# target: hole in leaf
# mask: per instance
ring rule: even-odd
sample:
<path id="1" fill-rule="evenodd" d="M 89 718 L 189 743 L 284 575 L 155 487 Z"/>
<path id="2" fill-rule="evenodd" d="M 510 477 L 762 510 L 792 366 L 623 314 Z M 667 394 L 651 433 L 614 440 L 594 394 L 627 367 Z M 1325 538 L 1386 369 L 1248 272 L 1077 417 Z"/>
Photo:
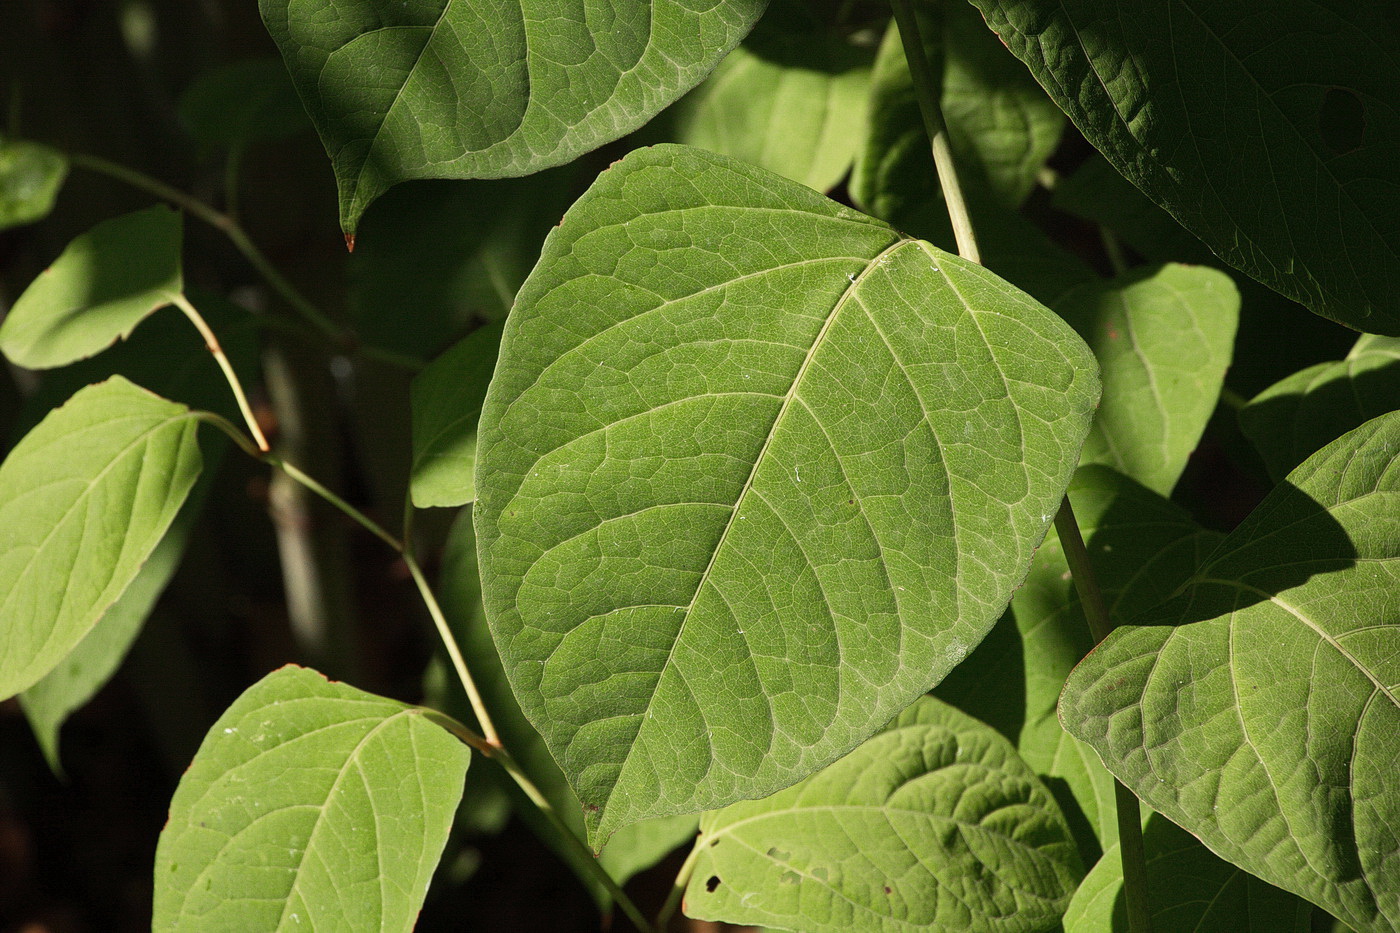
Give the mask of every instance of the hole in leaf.
<path id="1" fill-rule="evenodd" d="M 779 878 L 780 884 L 792 885 L 799 883 L 800 877 L 796 871 L 788 870 L 782 873 Z"/>
<path id="2" fill-rule="evenodd" d="M 883 886 L 883 890 L 886 895 L 892 894 L 892 888 L 887 885 Z"/>
<path id="3" fill-rule="evenodd" d="M 816 880 L 824 882 L 828 880 L 829 875 L 828 870 L 824 867 L 817 867 L 811 870 L 812 875 Z"/>
<path id="4" fill-rule="evenodd" d="M 1324 143 L 1335 153 L 1342 154 L 1355 150 L 1362 145 L 1366 124 L 1364 103 L 1359 96 L 1348 90 L 1340 88 L 1330 88 L 1324 95 L 1318 118 L 1318 127 Z"/>
<path id="5" fill-rule="evenodd" d="M 771 846 L 766 852 L 766 856 L 777 861 L 788 861 L 791 857 L 791 853 Z"/>
<path id="6" fill-rule="evenodd" d="M 706 889 L 708 893 L 712 893 L 717 889 L 721 882 L 719 877 L 712 875 L 706 880 Z"/>

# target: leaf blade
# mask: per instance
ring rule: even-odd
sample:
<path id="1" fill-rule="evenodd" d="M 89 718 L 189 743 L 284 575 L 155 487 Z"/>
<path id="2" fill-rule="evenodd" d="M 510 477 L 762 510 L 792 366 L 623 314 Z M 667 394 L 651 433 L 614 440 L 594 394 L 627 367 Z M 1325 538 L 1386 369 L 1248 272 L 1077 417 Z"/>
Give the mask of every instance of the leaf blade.
<path id="1" fill-rule="evenodd" d="M 634 819 L 707 808 L 779 788 L 854 746 L 955 664 L 990 629 L 1052 517 L 1098 390 L 1092 360 L 1064 323 L 980 267 L 921 245 L 784 179 L 698 150 L 667 146 L 632 154 L 604 175 L 554 233 L 507 326 L 500 364 L 483 412 L 476 520 L 488 617 L 518 697 L 588 807 L 593 840 Z M 879 685 L 874 697 L 841 687 L 847 669 Z M 892 446 L 872 426 L 904 424 L 907 436 Z M 800 675 L 808 693 L 800 702 L 782 686 Z M 708 737 L 701 753 L 686 736 Z"/>
<path id="2" fill-rule="evenodd" d="M 26 689 L 48 672 L 89 632 L 109 606 L 125 592 L 174 519 L 199 474 L 202 462 L 195 436 L 197 423 L 188 409 L 145 392 L 118 376 L 82 390 L 26 436 L 0 467 L 0 614 L 8 644 L 0 656 L 0 695 L 7 697 Z"/>

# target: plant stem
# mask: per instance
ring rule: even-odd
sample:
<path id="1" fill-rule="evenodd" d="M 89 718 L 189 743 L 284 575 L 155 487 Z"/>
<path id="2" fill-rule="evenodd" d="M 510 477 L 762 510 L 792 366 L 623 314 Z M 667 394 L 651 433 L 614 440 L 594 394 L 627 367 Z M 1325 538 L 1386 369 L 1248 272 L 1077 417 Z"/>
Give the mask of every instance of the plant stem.
<path id="1" fill-rule="evenodd" d="M 1147 894 L 1147 878 L 1139 802 L 1135 795 L 1115 778 L 1116 815 L 1129 933 L 1150 933 L 1151 925 Z M 1096 643 L 1102 642 L 1114 627 L 1090 562 L 1088 552 L 1067 494 L 1055 516 L 1055 526 L 1091 633 Z"/>
<path id="2" fill-rule="evenodd" d="M 934 74 L 927 58 L 916 15 L 910 0 L 890 0 L 913 81 L 924 125 L 929 138 L 936 169 L 952 224 L 959 253 L 963 258 L 981 264 L 981 258 L 972 222 L 951 150 L 948 133 L 941 109 L 939 90 L 941 83 Z"/>
<path id="3" fill-rule="evenodd" d="M 1115 275 L 1121 275 L 1129 270 L 1130 266 L 1118 236 L 1107 226 L 1099 225 L 1100 238 L 1111 267 Z"/>
<path id="4" fill-rule="evenodd" d="M 260 451 L 264 453 L 270 451 L 270 447 L 252 411 L 241 383 L 233 369 L 216 336 L 203 318 L 183 294 L 173 293 L 168 296 L 173 304 L 183 312 L 204 338 L 206 346 L 217 362 L 231 388 L 240 411 Z"/>
<path id="5" fill-rule="evenodd" d="M 654 924 L 660 930 L 665 930 L 670 918 L 681 902 L 701 851 L 701 841 L 697 840 L 678 872 L 668 897 L 658 913 Z"/>
<path id="6" fill-rule="evenodd" d="M 290 283 L 251 239 L 235 218 L 186 193 L 135 169 L 93 155 L 68 152 L 67 157 L 73 166 L 107 176 L 167 201 L 225 234 L 236 248 L 267 283 L 303 320 L 340 350 L 416 372 L 423 368 L 422 362 L 414 357 L 391 350 L 361 345 L 352 333 L 341 328 Z"/>

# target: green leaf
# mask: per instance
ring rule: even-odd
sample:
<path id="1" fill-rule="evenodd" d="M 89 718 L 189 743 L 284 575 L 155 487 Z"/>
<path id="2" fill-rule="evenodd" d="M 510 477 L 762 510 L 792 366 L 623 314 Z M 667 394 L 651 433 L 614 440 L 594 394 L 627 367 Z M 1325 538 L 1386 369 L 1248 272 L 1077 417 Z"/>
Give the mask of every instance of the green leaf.
<path id="1" fill-rule="evenodd" d="M 1107 464 L 1165 496 L 1171 492 L 1215 408 L 1230 360 L 1239 315 L 1239 295 L 1228 275 L 1207 267 L 1170 264 L 1133 270 L 1112 281 L 1084 285 L 1056 303 L 1055 308 L 1089 343 L 1100 363 L 1104 388 L 1103 397 L 1080 462 Z"/>
<path id="2" fill-rule="evenodd" d="M 289 137 L 310 127 L 306 113 L 282 63 L 275 59 L 254 59 L 227 64 L 203 72 L 181 95 L 178 106 L 180 119 L 198 142 L 208 148 L 240 149 L 253 142 Z"/>
<path id="3" fill-rule="evenodd" d="M 916 5 L 929 60 L 942 79 L 940 104 L 964 186 L 991 194 L 990 202 L 1002 208 L 1015 208 L 1026 198 L 1063 132 L 1064 116 L 1022 65 L 988 32 L 978 13 L 964 0 L 947 3 Z M 882 43 L 873 80 L 871 134 L 859 158 L 850 184 L 853 197 L 883 217 L 899 203 L 932 201 L 944 210 L 927 136 L 897 27 L 891 24 Z"/>
<path id="4" fill-rule="evenodd" d="M 1147 877 L 1150 881 L 1149 907 L 1153 933 L 1308 933 L 1311 928 L 1311 905 L 1246 873 L 1211 853 L 1195 838 L 1155 813 L 1147 819 L 1144 831 Z M 1076 891 L 1063 920 L 1064 933 L 1129 933 L 1125 903 L 1122 893 L 1122 864 L 1116 842 L 1092 869 Z"/>
<path id="5" fill-rule="evenodd" d="M 180 254 L 182 233 L 182 215 L 166 206 L 156 206 L 108 220 L 74 239 L 57 259 L 21 295 L 0 327 L 0 349 L 15 363 L 30 368 L 58 367 L 92 355 L 125 337 L 148 315 L 169 304 L 183 289 Z"/>
<path id="6" fill-rule="evenodd" d="M 284 0 L 260 0 L 260 10 L 331 158 L 339 187 L 341 226 L 352 234 L 365 207 L 392 185 L 414 178 L 485 178 L 524 175 L 563 163 L 637 128 L 702 80 L 752 27 L 767 0 L 681 0 L 660 4 L 617 4 L 609 0 L 525 0 L 508 6 L 484 0 L 339 0 L 289 4 Z"/>
<path id="7" fill-rule="evenodd" d="M 473 475 L 476 457 L 477 424 L 489 381 L 494 370 L 503 325 L 495 324 L 480 328 L 437 359 L 414 379 L 412 390 L 413 454 L 411 489 L 413 504 L 420 508 L 461 506 L 475 498 Z"/>
<path id="8" fill-rule="evenodd" d="M 1361 330 L 1400 336 L 1400 194 L 1394 154 L 1400 146 L 1400 33 L 1386 0 L 1256 3 L 1140 0 L 973 0 L 985 18 L 1083 132 L 1117 169 L 1229 263 L 1324 316 Z"/>
<path id="9" fill-rule="evenodd" d="M 1069 732 L 1092 745 L 1115 774 L 1150 806 L 1197 836 L 1219 855 L 1264 880 L 1313 901 L 1361 931 L 1400 930 L 1400 851 L 1394 843 L 1400 819 L 1400 790 L 1392 777 L 1400 748 L 1400 659 L 1395 595 L 1400 587 L 1400 412 L 1369 422 L 1326 447 L 1294 471 L 1211 556 L 1177 597 L 1109 637 L 1071 674 L 1061 700 L 1061 718 Z"/>
<path id="10" fill-rule="evenodd" d="M 48 216 L 67 175 L 68 163 L 63 154 L 46 146 L 30 142 L 0 139 L 0 231 L 36 222 Z"/>
<path id="11" fill-rule="evenodd" d="M 689 917 L 743 924 L 767 924 L 811 933 L 914 930 L 1039 931 L 1051 926 L 1063 911 L 1083 871 L 1077 853 L 1055 801 L 1006 740 L 984 724 L 932 698 L 925 696 L 876 736 L 818 774 L 767 799 L 739 803 L 702 817 L 697 859 L 683 906 Z"/>
<path id="12" fill-rule="evenodd" d="M 81 640 L 131 584 L 177 514 L 201 468 L 194 415 L 184 406 L 159 398 L 116 376 L 105 382 L 82 390 L 27 434 L 0 467 L 0 627 L 6 649 L 0 653 L 0 698 L 13 696 L 46 675 Z"/>
<path id="13" fill-rule="evenodd" d="M 411 930 L 446 840 L 470 758 L 469 749 L 414 708 L 327 680 L 315 671 L 289 666 L 273 672 L 245 691 L 211 728 L 176 791 L 156 855 L 153 931 Z"/>
<path id="14" fill-rule="evenodd" d="M 59 730 L 70 715 L 86 704 L 117 670 L 183 557 L 188 534 L 202 507 L 202 494 L 214 472 L 206 472 L 166 533 L 123 594 L 113 603 L 87 635 L 46 675 L 19 695 L 20 704 L 50 768 L 57 774 L 63 773 L 59 751 Z"/>
<path id="15" fill-rule="evenodd" d="M 949 671 L 987 633 L 1022 577 L 1059 503 L 1099 391 L 1092 357 L 1066 323 L 984 269 L 915 241 L 786 179 L 700 150 L 668 146 L 634 152 L 603 175 L 553 233 L 505 328 L 500 361 L 483 410 L 478 451 L 476 524 L 488 618 L 516 694 L 583 801 L 594 845 L 622 825 L 645 818 L 712 808 L 786 787 L 854 747 Z"/>
<path id="16" fill-rule="evenodd" d="M 1068 673 L 1094 646 L 1058 535 L 1049 535 L 1038 551 L 1024 585 L 1015 593 L 1009 612 L 970 658 L 937 687 L 937 695 L 991 725 L 1013 740 L 1025 761 L 1054 791 L 1078 836 L 1085 859 L 1096 858 L 1100 848 L 1116 840 L 1112 779 L 1091 750 L 1064 731 L 1056 716 L 1056 705 Z M 1124 621 L 1158 604 L 1186 580 L 1222 536 L 1198 527 L 1182 509 L 1109 467 L 1090 465 L 1079 468 L 1066 493 L 1072 503 L 1111 618 Z M 1088 834 L 1077 818 L 1079 813 L 1087 823 Z"/>
<path id="17" fill-rule="evenodd" d="M 1318 364 L 1288 377 L 1260 393 L 1239 412 L 1240 427 L 1262 456 L 1272 477 L 1279 480 L 1302 460 L 1345 432 L 1378 415 L 1400 408 L 1400 339 L 1363 334 L 1343 361 Z"/>
<path id="18" fill-rule="evenodd" d="M 872 54 L 835 33 L 785 34 L 760 28 L 721 63 L 712 76 L 677 106 L 677 141 L 747 161 L 822 191 L 833 188 L 846 174 L 865 135 Z"/>
<path id="19" fill-rule="evenodd" d="M 451 531 L 443 557 L 442 602 L 445 613 L 502 739 L 517 761 L 575 835 L 582 839 L 585 832 L 582 806 L 539 734 L 519 710 L 490 634 L 483 609 L 470 510 L 463 510 Z M 699 817 L 683 815 L 634 823 L 615 832 L 597 859 L 620 886 L 634 875 L 650 867 L 694 836 Z M 611 895 L 584 863 L 587 856 L 567 840 L 560 831 L 502 772 L 497 772 L 515 795 L 519 817 L 570 866 L 604 912 L 611 905 Z M 472 715 L 467 707 L 459 717 L 465 720 Z M 465 696 L 459 697 L 460 706 L 466 708 Z M 485 768 L 496 768 L 495 762 L 486 762 Z"/>

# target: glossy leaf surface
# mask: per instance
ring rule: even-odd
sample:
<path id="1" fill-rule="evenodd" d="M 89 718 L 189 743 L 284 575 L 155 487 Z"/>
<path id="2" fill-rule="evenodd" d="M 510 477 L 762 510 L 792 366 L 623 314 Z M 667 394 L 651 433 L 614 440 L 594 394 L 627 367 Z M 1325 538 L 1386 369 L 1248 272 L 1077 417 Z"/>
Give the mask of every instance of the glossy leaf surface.
<path id="1" fill-rule="evenodd" d="M 417 709 L 327 680 L 315 671 L 289 666 L 269 674 L 242 694 L 213 725 L 175 793 L 156 855 L 153 931 L 342 930 L 408 931 L 413 928 L 459 801 L 470 756 L 467 748 Z"/>
<path id="2" fill-rule="evenodd" d="M 507 324 L 500 363 L 483 411 L 477 471 L 477 527 L 486 610 L 514 690 L 583 800 L 593 841 L 636 819 L 710 808 L 784 787 L 851 749 L 944 675 L 986 634 L 1023 576 L 1068 481 L 1099 389 L 1091 354 L 1060 319 L 984 269 L 911 239 L 776 175 L 698 150 L 669 146 L 635 152 L 602 176 L 552 235 Z"/>
<path id="3" fill-rule="evenodd" d="M 1071 733 L 1094 746 L 1115 774 L 1152 807 L 1200 838 L 1220 856 L 1271 883 L 1305 897 L 1361 930 L 1400 930 L 1400 849 L 1395 844 L 1400 804 L 1393 763 L 1400 754 L 1400 653 L 1396 596 L 1400 589 L 1400 412 L 1378 417 L 1334 442 L 1296 469 L 1209 558 L 1178 597 L 1110 636 L 1071 674 L 1061 701 L 1061 719 Z"/>
<path id="4" fill-rule="evenodd" d="M 0 327 L 0 349 L 11 361 L 31 369 L 61 366 L 97 353 L 128 334 L 151 313 L 169 304 L 183 289 L 180 252 L 182 233 L 181 215 L 168 207 L 156 206 L 102 222 L 73 240 L 56 261 L 23 292 Z"/>
<path id="5" fill-rule="evenodd" d="M 16 694 L 43 677 L 81 640 L 131 584 L 177 514 L 202 467 L 194 418 L 187 408 L 148 393 L 118 376 L 80 391 L 62 407 L 52 412 L 19 443 L 0 467 L 0 645 L 0 698 Z"/>
<path id="6" fill-rule="evenodd" d="M 1400 29 L 1388 0 L 1259 3 L 1188 0 L 973 0 L 987 20 L 1088 138 L 1116 168 L 1230 264 L 1327 317 L 1361 330 L 1400 335 L 1400 182 L 1394 153 L 1400 145 Z"/>
<path id="7" fill-rule="evenodd" d="M 49 214 L 67 175 L 68 163 L 62 153 L 43 145 L 26 141 L 0 140 L 0 230 L 37 222 Z"/>
<path id="8" fill-rule="evenodd" d="M 1100 363 L 1104 388 L 1103 397 L 1080 462 L 1107 464 L 1165 496 L 1171 492 L 1215 408 L 1231 357 L 1239 313 L 1239 295 L 1227 274 L 1206 267 L 1171 264 L 1130 271 L 1110 282 L 1086 284 L 1054 305 L 1092 347 Z"/>
<path id="9" fill-rule="evenodd" d="M 1239 413 L 1240 427 L 1259 452 L 1273 477 L 1280 479 L 1304 459 L 1340 435 L 1374 417 L 1400 408 L 1400 339 L 1363 334 L 1343 361 L 1314 365 L 1279 382 L 1257 395 Z"/>
<path id="10" fill-rule="evenodd" d="M 477 424 L 489 381 L 494 370 L 501 331 L 501 325 L 488 325 L 477 330 L 438 358 L 415 378 L 412 389 L 413 455 L 411 492 L 414 505 L 420 508 L 457 506 L 472 501 L 475 495 L 473 477 L 476 456 Z"/>
<path id="11" fill-rule="evenodd" d="M 1056 802 L 1006 740 L 984 724 L 933 698 L 924 697 L 881 732 L 844 758 L 797 785 L 765 799 L 739 803 L 702 817 L 697 859 L 683 906 L 691 917 L 825 933 L 929 930 L 1036 931 L 1048 929 L 1061 914 L 1083 870 Z"/>
<path id="12" fill-rule="evenodd" d="M 611 0 L 526 0 L 510 4 L 481 0 L 260 0 L 260 10 L 331 158 L 339 186 L 341 226 L 352 234 L 365 207 L 393 184 L 415 178 L 482 178 L 526 175 L 562 163 L 634 129 L 702 80 L 755 23 L 767 0 L 676 0 L 661 4 L 616 3 Z"/>
<path id="13" fill-rule="evenodd" d="M 1153 933 L 1307 933 L 1311 928 L 1312 905 L 1252 876 L 1208 851 L 1198 840 L 1155 813 L 1148 818 L 1143 832 L 1150 891 L 1149 906 Z M 1063 920 L 1063 933 L 1129 933 L 1126 905 L 1122 891 L 1122 864 L 1116 842 L 1090 871 L 1076 891 Z"/>

